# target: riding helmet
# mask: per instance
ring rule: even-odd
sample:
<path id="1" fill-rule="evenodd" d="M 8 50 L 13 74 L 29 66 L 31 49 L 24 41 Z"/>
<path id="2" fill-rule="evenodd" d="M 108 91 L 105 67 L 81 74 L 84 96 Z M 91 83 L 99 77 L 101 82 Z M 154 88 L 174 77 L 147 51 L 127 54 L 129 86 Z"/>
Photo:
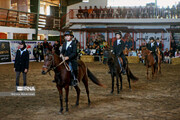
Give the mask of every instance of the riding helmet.
<path id="1" fill-rule="evenodd" d="M 122 37 L 122 31 L 119 31 L 115 32 L 115 35 L 118 34 Z"/>
<path id="2" fill-rule="evenodd" d="M 69 35 L 73 37 L 74 37 L 73 32 L 71 30 L 67 30 L 66 32 L 65 30 L 64 36 Z"/>
<path id="3" fill-rule="evenodd" d="M 149 39 L 154 41 L 154 37 L 150 37 Z"/>

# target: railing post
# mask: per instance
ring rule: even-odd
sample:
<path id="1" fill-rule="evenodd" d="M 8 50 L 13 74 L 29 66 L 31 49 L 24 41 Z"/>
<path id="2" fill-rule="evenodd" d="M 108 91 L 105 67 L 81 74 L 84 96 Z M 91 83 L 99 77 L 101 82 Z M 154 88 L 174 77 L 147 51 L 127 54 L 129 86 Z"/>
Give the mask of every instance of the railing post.
<path id="1" fill-rule="evenodd" d="M 38 28 L 39 22 L 39 18 L 40 4 L 40 0 L 37 0 L 37 8 L 36 21 L 36 26 L 35 24 L 36 31 L 35 38 L 37 41 L 38 37 Z"/>
<path id="2" fill-rule="evenodd" d="M 7 23 L 9 14 L 9 10 L 8 9 L 6 20 L 5 26 L 7 26 Z"/>

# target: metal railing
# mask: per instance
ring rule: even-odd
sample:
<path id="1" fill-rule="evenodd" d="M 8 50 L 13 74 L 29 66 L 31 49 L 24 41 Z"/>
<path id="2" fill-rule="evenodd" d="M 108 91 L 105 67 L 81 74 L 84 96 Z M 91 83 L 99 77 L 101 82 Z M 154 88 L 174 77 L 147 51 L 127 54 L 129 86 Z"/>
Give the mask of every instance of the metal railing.
<path id="1" fill-rule="evenodd" d="M 36 17 L 37 15 L 36 13 L 20 11 L 8 9 L 2 8 L 0 8 L 0 26 L 18 27 L 27 28 L 35 28 Z M 60 29 L 60 18 L 52 16 L 48 16 L 41 14 L 40 13 L 39 18 L 38 28 L 51 30 L 53 29 L 57 30 Z"/>
<path id="2" fill-rule="evenodd" d="M 166 10 L 162 10 L 160 9 L 156 10 L 153 8 L 154 9 L 150 11 L 149 9 L 145 8 L 114 8 L 110 9 L 106 8 L 108 9 L 99 9 L 95 11 L 94 10 L 90 11 L 87 10 L 89 9 L 83 10 L 85 9 L 78 10 L 80 9 L 70 9 L 71 13 L 69 17 L 71 19 L 140 19 L 144 18 L 144 19 L 148 18 L 157 19 L 168 19 L 166 18 L 175 19 L 180 18 L 180 13 L 170 11 Z"/>

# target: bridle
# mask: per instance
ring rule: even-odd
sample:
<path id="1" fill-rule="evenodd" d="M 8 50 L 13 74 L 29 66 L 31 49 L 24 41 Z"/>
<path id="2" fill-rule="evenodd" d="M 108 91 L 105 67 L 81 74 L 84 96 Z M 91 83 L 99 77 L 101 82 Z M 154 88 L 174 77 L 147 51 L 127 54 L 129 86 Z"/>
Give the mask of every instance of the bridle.
<path id="1" fill-rule="evenodd" d="M 47 55 L 52 57 L 52 59 L 47 61 L 50 61 L 50 63 L 49 67 L 48 67 L 44 65 L 43 64 L 43 68 L 47 68 L 48 69 L 46 73 L 45 71 L 45 74 L 51 71 L 52 69 L 54 72 L 57 67 L 62 65 L 63 63 L 67 71 L 71 71 L 69 66 L 65 61 L 65 57 L 63 56 L 61 56 L 62 60 L 59 64 L 55 66 L 54 60 L 54 56 L 51 54 L 49 54 Z M 54 66 L 54 67 L 53 68 L 53 66 Z"/>

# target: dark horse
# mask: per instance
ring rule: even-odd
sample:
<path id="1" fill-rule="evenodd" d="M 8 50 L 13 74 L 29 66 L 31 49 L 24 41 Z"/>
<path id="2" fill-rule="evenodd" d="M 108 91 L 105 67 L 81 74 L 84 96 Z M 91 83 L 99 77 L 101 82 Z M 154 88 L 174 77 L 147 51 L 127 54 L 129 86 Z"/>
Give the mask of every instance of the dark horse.
<path id="1" fill-rule="evenodd" d="M 45 58 L 43 67 L 42 74 L 46 74 L 48 72 L 52 70 L 55 72 L 55 76 L 56 86 L 59 92 L 60 102 L 60 113 L 62 113 L 63 109 L 63 92 L 62 90 L 64 87 L 66 94 L 65 100 L 66 104 L 66 111 L 68 111 L 68 99 L 69 89 L 71 78 L 71 72 L 68 65 L 64 60 L 63 57 L 60 57 L 55 54 L 47 54 Z M 83 61 L 79 60 L 78 63 L 78 80 L 80 83 L 81 79 L 86 89 L 87 96 L 88 98 L 88 104 L 90 104 L 89 90 L 88 85 L 88 77 L 96 84 L 103 87 L 105 86 L 99 82 L 99 81 L 90 71 L 85 65 Z M 77 95 L 76 105 L 79 105 L 80 87 L 79 89 L 78 85 L 73 87 L 76 89 Z"/>
<path id="2" fill-rule="evenodd" d="M 145 47 L 143 47 L 142 50 L 142 56 L 145 61 L 145 63 L 147 70 L 147 79 L 149 79 L 148 74 L 148 68 L 151 67 L 152 73 L 152 79 L 153 79 L 155 74 L 157 73 L 158 65 L 156 64 L 158 64 L 154 59 L 153 54 L 149 51 L 151 50 L 149 50 Z"/>
<path id="3" fill-rule="evenodd" d="M 114 91 L 114 77 L 116 77 L 117 92 L 119 95 L 120 91 L 121 89 L 122 91 L 122 79 L 121 70 L 118 60 L 119 58 L 117 57 L 109 51 L 108 54 L 108 65 L 110 70 L 112 81 L 112 89 L 111 93 L 115 92 Z M 134 81 L 136 81 L 139 79 L 133 75 L 128 66 L 128 62 L 126 58 L 126 61 L 127 65 L 125 69 L 127 74 L 127 79 L 129 83 L 129 88 L 131 89 L 130 79 Z M 119 82 L 118 78 L 120 78 L 121 86 L 119 91 Z M 122 63 L 122 58 L 121 61 Z"/>

